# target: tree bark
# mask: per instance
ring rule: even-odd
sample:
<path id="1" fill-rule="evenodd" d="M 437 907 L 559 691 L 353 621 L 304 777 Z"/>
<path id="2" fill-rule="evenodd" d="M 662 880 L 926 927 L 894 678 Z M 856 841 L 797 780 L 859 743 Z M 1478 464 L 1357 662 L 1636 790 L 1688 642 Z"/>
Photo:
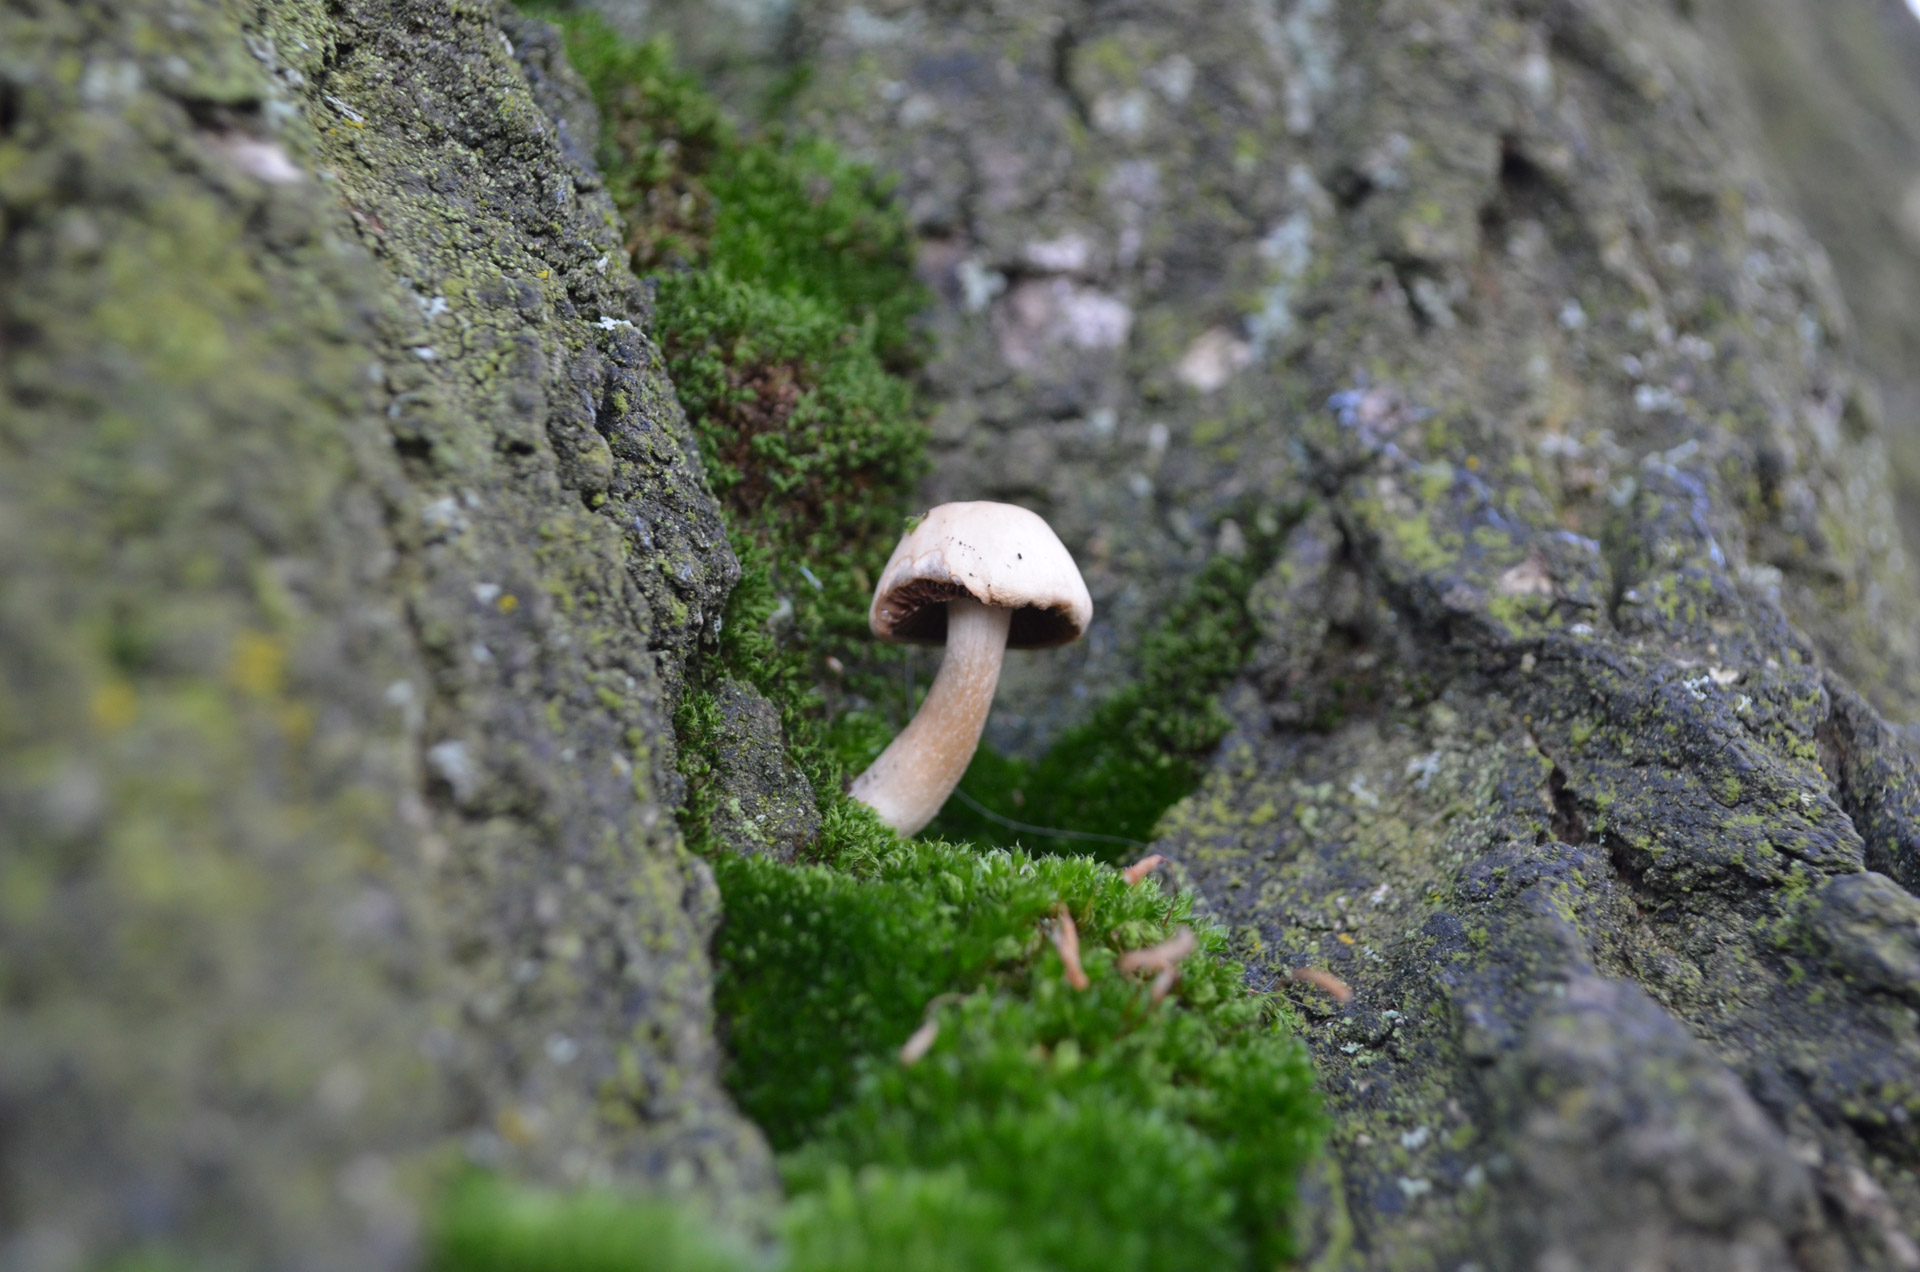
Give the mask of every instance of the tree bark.
<path id="1" fill-rule="evenodd" d="M 367 1269 L 411 1261 L 424 1197 L 464 1158 L 549 1182 L 617 1182 L 741 1199 L 770 1185 L 766 1148 L 719 1092 L 705 949 L 718 904 L 710 873 L 679 847 L 671 704 L 687 656 L 709 636 L 738 571 L 645 324 L 648 313 L 590 158 L 597 124 L 550 31 L 491 3 L 148 0 L 29 3 L 0 8 L 0 951 L 0 1265 L 64 1270 L 149 1239 L 211 1266 Z"/>
<path id="2" fill-rule="evenodd" d="M 1733 66 L 1755 109 L 1780 186 L 1831 256 L 1835 273 L 1857 323 L 1861 358 L 1879 384 L 1897 498 L 1909 555 L 1920 550 L 1920 23 L 1904 0 L 1850 0 L 1814 6 L 1791 0 L 1753 4 L 1719 0 L 1701 7 L 1713 39 L 1733 53 Z"/>
<path id="3" fill-rule="evenodd" d="M 1245 4 L 805 2 L 738 19 L 742 47 L 780 48 L 811 71 L 789 110 L 898 174 L 943 303 L 934 317 L 937 469 L 926 499 L 999 498 L 1038 506 L 1084 563 L 1101 621 L 1083 652 L 1007 676 L 990 737 L 1031 748 L 1128 670 L 1132 635 L 1209 551 L 1234 551 L 1249 516 L 1287 533 L 1284 555 L 1253 597 L 1264 641 L 1229 702 L 1234 724 L 1203 789 L 1168 816 L 1160 842 L 1234 930 L 1258 977 L 1295 998 L 1336 1119 L 1331 1153 L 1309 1197 L 1310 1267 L 1919 1268 L 1920 792 L 1901 722 L 1914 710 L 1914 591 L 1894 529 L 1877 415 L 1825 257 L 1760 179 L 1759 142 L 1724 50 L 1685 4 L 1572 0 L 1249 0 Z M 1287 979 L 1297 966 L 1331 968 L 1357 991 L 1345 1007 Z M 649 21 L 692 22 L 693 7 L 652 4 Z"/>
<path id="4" fill-rule="evenodd" d="M 1075 655 L 1008 670 L 996 740 L 1036 748 L 1133 666 L 1133 637 L 1196 564 L 1261 528 L 1286 542 L 1251 606 L 1265 639 L 1227 704 L 1235 723 L 1203 788 L 1169 815 L 1160 841 L 1234 931 L 1259 980 L 1293 996 L 1336 1118 L 1331 1151 L 1308 1191 L 1306 1261 L 1314 1267 L 1920 1268 L 1920 788 L 1901 723 L 1914 711 L 1915 598 L 1892 527 L 1882 444 L 1824 256 L 1768 192 L 1723 50 L 1665 0 L 1258 0 L 1206 2 L 728 4 L 742 38 L 810 70 L 788 108 L 899 174 L 936 287 L 937 499 L 998 497 L 1037 506 L 1084 563 L 1102 625 Z M 709 635 L 734 572 L 587 156 L 595 125 L 547 35 L 489 3 L 412 0 L 17 4 L 0 15 L 0 905 L 0 1263 L 55 1270 L 153 1234 L 198 1257 L 317 1269 L 404 1263 L 425 1179 L 461 1153 L 531 1177 L 752 1193 L 768 1185 L 765 1150 L 717 1092 L 704 945 L 714 894 L 677 846 L 670 705 L 685 660 Z M 1329 967 L 1357 990 L 1343 1007 L 1286 978 L 1298 966 Z M 641 32 L 697 10 L 603 0 Z"/>

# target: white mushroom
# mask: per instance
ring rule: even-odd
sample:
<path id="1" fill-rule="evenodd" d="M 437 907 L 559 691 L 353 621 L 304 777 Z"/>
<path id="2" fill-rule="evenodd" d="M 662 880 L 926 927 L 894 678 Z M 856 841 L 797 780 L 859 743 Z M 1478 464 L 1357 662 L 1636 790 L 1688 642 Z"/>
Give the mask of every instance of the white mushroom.
<path id="1" fill-rule="evenodd" d="M 901 541 L 883 571 L 870 610 L 870 629 L 882 640 L 946 645 L 942 666 L 918 714 L 852 786 L 852 794 L 903 835 L 912 835 L 930 822 L 954 789 L 972 758 L 992 702 L 1005 648 L 1047 648 L 1079 639 L 1092 619 L 1092 599 L 1070 555 L 1043 518 L 1025 508 L 992 502 L 962 502 L 937 506 Z"/>

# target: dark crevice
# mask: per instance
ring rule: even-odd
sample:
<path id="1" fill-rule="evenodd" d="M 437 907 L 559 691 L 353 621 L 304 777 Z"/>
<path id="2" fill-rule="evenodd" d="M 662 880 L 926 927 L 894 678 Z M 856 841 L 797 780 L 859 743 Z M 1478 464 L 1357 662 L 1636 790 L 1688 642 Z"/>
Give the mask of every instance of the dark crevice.
<path id="1" fill-rule="evenodd" d="M 1483 242 L 1493 244 L 1500 239 L 1504 230 L 1515 221 L 1527 217 L 1546 221 L 1551 207 L 1558 207 L 1563 201 L 1552 177 L 1525 154 L 1518 139 L 1510 136 L 1502 138 L 1500 166 L 1495 190 L 1481 208 L 1479 216 Z"/>
<path id="2" fill-rule="evenodd" d="M 1332 176 L 1328 185 L 1328 190 L 1340 210 L 1350 212 L 1356 210 L 1376 192 L 1377 186 L 1373 179 L 1359 169 L 1349 166 L 1342 166 Z"/>
<path id="3" fill-rule="evenodd" d="M 1628 897 L 1643 918 L 1651 917 L 1658 909 L 1658 903 L 1647 901 L 1649 888 L 1645 878 L 1645 864 L 1636 857 L 1634 849 L 1623 840 L 1615 837 L 1608 846 L 1608 858 L 1616 874 L 1625 886 Z"/>
<path id="4" fill-rule="evenodd" d="M 1845 728 L 1835 713 L 1830 712 L 1815 728 L 1815 739 L 1819 764 L 1826 776 L 1835 801 L 1851 816 L 1848 778 L 1854 751 L 1854 741 L 1851 729 Z"/>
<path id="5" fill-rule="evenodd" d="M 1829 794 L 1861 839 L 1864 867 L 1889 876 L 1909 890 L 1920 894 L 1920 791 L 1911 759 L 1872 707 L 1843 683 L 1830 676 L 1826 682 L 1831 708 L 1815 729 L 1816 757 L 1827 778 Z"/>
<path id="6" fill-rule="evenodd" d="M 1553 807 L 1550 823 L 1553 835 L 1557 840 L 1572 846 L 1580 846 L 1589 842 L 1589 833 L 1575 796 L 1569 788 L 1564 772 L 1556 763 L 1549 774 L 1548 785 Z"/>
<path id="7" fill-rule="evenodd" d="M 1546 173 L 1523 153 L 1516 138 L 1509 136 L 1502 139 L 1499 178 L 1500 188 L 1516 203 L 1535 200 L 1553 195 L 1553 183 Z"/>
<path id="8" fill-rule="evenodd" d="M 1641 567 L 1640 540 L 1634 529 L 1633 501 L 1624 507 L 1615 509 L 1605 522 L 1601 536 L 1602 556 L 1607 572 L 1606 614 L 1609 624 L 1617 630 L 1620 625 L 1620 614 L 1627 593 L 1638 579 Z"/>
<path id="9" fill-rule="evenodd" d="M 1763 524 L 1778 522 L 1783 504 L 1780 495 L 1790 470 L 1790 463 L 1779 448 L 1770 444 L 1762 444 L 1757 449 L 1754 466 L 1756 486 L 1757 521 Z"/>
<path id="10" fill-rule="evenodd" d="M 1052 72 L 1055 84 L 1067 102 L 1076 119 L 1083 127 L 1091 129 L 1093 125 L 1090 108 L 1073 86 L 1071 73 L 1073 56 L 1079 42 L 1078 35 L 1071 25 L 1065 25 L 1054 38 L 1052 48 Z"/>
<path id="11" fill-rule="evenodd" d="M 1434 324 L 1433 320 L 1415 299 L 1415 283 L 1424 273 L 1412 260 L 1387 258 L 1385 262 L 1392 271 L 1394 278 L 1404 297 L 1417 334 L 1424 337 L 1432 331 Z"/>
<path id="12" fill-rule="evenodd" d="M 23 114 L 18 85 L 0 79 L 0 137 L 10 137 L 19 127 Z"/>

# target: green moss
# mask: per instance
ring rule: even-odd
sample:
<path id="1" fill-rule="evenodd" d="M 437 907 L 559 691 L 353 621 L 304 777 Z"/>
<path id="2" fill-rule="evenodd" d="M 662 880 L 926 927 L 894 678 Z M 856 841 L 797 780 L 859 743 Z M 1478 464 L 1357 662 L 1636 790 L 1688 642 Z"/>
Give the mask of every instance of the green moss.
<path id="1" fill-rule="evenodd" d="M 917 345 L 909 323 L 927 301 L 913 274 L 913 238 L 890 198 L 890 185 L 869 167 L 846 160 L 825 140 L 804 136 L 743 139 L 694 79 L 674 67 L 669 43 L 659 38 L 636 46 L 623 40 L 595 14 L 566 12 L 556 5 L 527 6 L 562 24 L 570 59 L 589 83 L 603 118 L 600 162 L 626 222 L 634 266 L 642 274 L 693 267 L 754 284 L 777 295 L 807 301 L 847 322 L 870 326 L 872 344 L 897 366 L 910 365 Z"/>
<path id="2" fill-rule="evenodd" d="M 805 1191 L 839 1171 L 865 1167 L 962 1169 L 973 1188 L 999 1201 L 1010 1230 L 1049 1267 L 1091 1269 L 1268 1265 L 1284 1256 L 1293 1176 L 1313 1145 L 1316 1122 L 1304 1056 L 1282 1029 L 1273 1002 L 1247 993 L 1221 933 L 1194 920 L 1190 898 L 1127 885 L 1117 872 L 1085 858 L 1050 858 L 941 843 L 898 843 L 854 874 L 828 867 L 784 868 L 761 859 L 729 858 L 716 863 L 730 911 L 716 949 L 722 1013 L 732 1022 L 733 1090 L 783 1150 L 790 1184 Z M 1116 969 L 1119 951 L 1162 938 L 1183 924 L 1201 929 L 1204 956 L 1188 960 L 1176 995 L 1155 1005 L 1145 983 Z M 1075 916 L 1091 989 L 1072 991 L 1040 924 L 1062 904 Z M 941 1030 L 925 1060 L 903 1065 L 897 1050 L 927 1017 Z"/>
<path id="3" fill-rule="evenodd" d="M 996 1199 L 970 1186 L 963 1171 L 894 1171 L 871 1166 L 856 1173 L 831 1169 L 789 1208 L 783 1226 L 792 1250 L 790 1268 L 837 1272 L 1039 1272 L 1005 1222 L 1004 1209 Z"/>
<path id="4" fill-rule="evenodd" d="M 816 1188 L 787 1207 L 778 1224 L 786 1246 L 784 1259 L 730 1237 L 692 1208 L 598 1192 L 567 1194 L 507 1188 L 481 1178 L 466 1181 L 439 1215 L 429 1267 L 442 1272 L 634 1272 L 769 1272 L 776 1267 L 788 1272 L 1039 1272 L 1004 1225 L 1003 1209 L 993 1198 L 970 1187 L 961 1171 L 892 1171 L 874 1168 L 859 1172 L 831 1171 Z M 174 1272 L 175 1265 L 129 1264 L 124 1272 Z"/>
<path id="5" fill-rule="evenodd" d="M 429 1267 L 447 1272 L 529 1272 L 560 1268 L 570 1272 L 629 1272 L 639 1266 L 663 1272 L 741 1272 L 771 1262 L 717 1234 L 712 1226 L 684 1208 L 601 1193 L 568 1195 L 509 1188 L 480 1177 L 460 1184 L 437 1216 Z"/>
<path id="6" fill-rule="evenodd" d="M 714 270 L 670 276 L 661 282 L 656 323 L 670 372 L 699 440 L 712 487 L 728 511 L 730 524 L 759 543 L 799 555 L 784 562 L 787 583 L 805 582 L 796 567 L 812 562 L 820 579 L 843 546 L 886 543 L 898 534 L 906 493 L 924 466 L 925 434 L 910 385 L 884 368 L 872 344 L 872 326 L 850 327 L 845 314 L 810 298 L 780 294 L 761 283 Z M 850 583 L 853 572 L 843 568 L 831 572 Z"/>

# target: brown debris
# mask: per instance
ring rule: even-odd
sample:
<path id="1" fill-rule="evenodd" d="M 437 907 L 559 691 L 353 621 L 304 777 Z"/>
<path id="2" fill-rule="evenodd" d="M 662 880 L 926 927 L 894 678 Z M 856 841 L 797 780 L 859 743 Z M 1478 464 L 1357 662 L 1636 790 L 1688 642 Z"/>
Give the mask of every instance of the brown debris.
<path id="1" fill-rule="evenodd" d="M 1077 927 L 1067 907 L 1062 903 L 1056 906 L 1054 913 L 1055 924 L 1049 934 L 1064 965 L 1066 981 L 1075 989 L 1084 991 L 1089 988 L 1090 982 L 1081 964 Z"/>
<path id="2" fill-rule="evenodd" d="M 1136 886 L 1149 874 L 1164 863 L 1166 859 L 1160 854 L 1155 853 L 1144 857 L 1123 871 L 1123 877 L 1129 886 Z"/>
<path id="3" fill-rule="evenodd" d="M 1350 986 L 1332 973 L 1323 969 L 1311 967 L 1295 968 L 1290 975 L 1291 979 L 1297 982 L 1310 984 L 1324 991 L 1337 1002 L 1344 1003 L 1352 999 L 1353 992 Z"/>
<path id="4" fill-rule="evenodd" d="M 1154 946 L 1126 952 L 1117 960 L 1121 972 L 1152 971 L 1156 973 L 1152 985 L 1152 1001 L 1159 1003 L 1171 990 L 1180 978 L 1178 964 L 1197 949 L 1197 938 L 1190 927 L 1182 926 L 1168 939 Z"/>
<path id="5" fill-rule="evenodd" d="M 939 1033 L 939 1021 L 930 1016 L 909 1038 L 901 1047 L 899 1053 L 900 1062 L 905 1066 L 910 1067 L 926 1056 L 936 1041 Z"/>

